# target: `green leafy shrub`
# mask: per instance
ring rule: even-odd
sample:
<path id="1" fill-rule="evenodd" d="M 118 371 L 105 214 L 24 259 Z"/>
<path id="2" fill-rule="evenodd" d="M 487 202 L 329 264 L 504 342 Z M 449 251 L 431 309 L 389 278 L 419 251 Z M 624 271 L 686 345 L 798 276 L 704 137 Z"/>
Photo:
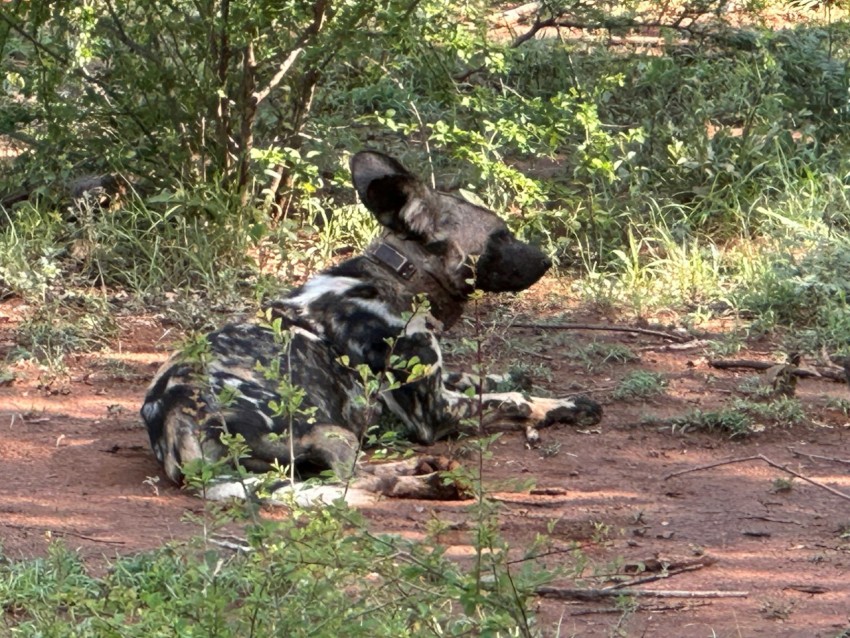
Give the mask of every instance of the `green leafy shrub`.
<path id="1" fill-rule="evenodd" d="M 471 632 L 499 636 L 530 635 L 535 625 L 528 606 L 534 588 L 552 576 L 532 561 L 508 563 L 506 549 L 492 539 L 479 571 L 470 571 L 445 557 L 443 548 L 430 541 L 413 542 L 369 532 L 359 514 L 345 508 L 329 507 L 319 510 L 301 511 L 284 521 L 260 521 L 248 526 L 244 543 L 218 543 L 214 538 L 169 546 L 155 551 L 117 559 L 104 577 L 91 575 L 78 556 L 59 543 L 51 543 L 47 558 L 24 561 L 4 560 L 0 566 L 0 596 L 7 626 L 18 635 L 104 635 L 116 632 L 123 636 L 195 635 L 212 636 L 333 636 L 467 635 Z M 529 556 L 539 549 L 531 546 Z"/>
<path id="2" fill-rule="evenodd" d="M 612 393 L 612 398 L 619 400 L 641 400 L 650 398 L 663 393 L 667 383 L 663 376 L 656 373 L 644 371 L 635 371 L 625 376 L 618 384 Z"/>

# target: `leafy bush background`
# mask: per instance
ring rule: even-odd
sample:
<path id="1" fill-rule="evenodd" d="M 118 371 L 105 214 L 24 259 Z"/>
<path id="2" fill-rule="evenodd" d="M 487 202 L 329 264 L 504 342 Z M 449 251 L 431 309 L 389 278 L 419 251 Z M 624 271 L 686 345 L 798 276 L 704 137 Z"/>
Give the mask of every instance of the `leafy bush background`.
<path id="1" fill-rule="evenodd" d="M 772 31 L 758 24 L 786 6 L 752 2 L 730 14 L 726 3 L 684 3 L 660 8 L 645 3 L 552 3 L 508 9 L 483 1 L 294 2 L 103 0 L 79 4 L 7 2 L 0 15 L 3 84 L 0 134 L 22 151 L 0 176 L 4 215 L 0 276 L 9 290 L 28 295 L 70 271 L 88 281 L 159 295 L 162 289 L 223 289 L 248 280 L 261 295 L 273 284 L 258 276 L 267 261 L 283 262 L 282 279 L 299 264 L 322 265 L 339 245 L 362 245 L 374 231 L 371 221 L 355 210 L 346 168 L 347 154 L 367 146 L 386 150 L 445 188 L 476 192 L 488 205 L 507 213 L 517 231 L 544 244 L 566 271 L 585 275 L 580 294 L 641 314 L 663 303 L 691 311 L 722 302 L 768 322 L 822 323 L 809 310 L 812 294 L 831 306 L 845 285 L 823 282 L 824 255 L 846 253 L 847 209 L 848 27 L 841 13 L 800 12 L 799 21 Z M 82 175 L 117 175 L 126 193 L 106 216 L 78 201 L 69 209 L 69 185 Z M 627 44 L 634 35 L 654 37 L 649 48 Z"/>

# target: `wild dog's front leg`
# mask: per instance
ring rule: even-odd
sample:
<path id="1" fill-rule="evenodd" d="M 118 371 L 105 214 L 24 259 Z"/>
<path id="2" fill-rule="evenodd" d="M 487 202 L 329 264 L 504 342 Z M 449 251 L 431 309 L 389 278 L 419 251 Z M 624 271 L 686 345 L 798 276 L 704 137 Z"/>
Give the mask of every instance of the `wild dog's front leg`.
<path id="1" fill-rule="evenodd" d="M 470 396 L 445 389 L 444 396 L 453 415 L 459 422 L 480 419 L 483 426 L 489 429 L 525 429 L 526 435 L 530 442 L 536 442 L 538 438 L 537 429 L 560 423 L 586 426 L 598 423 L 602 415 L 602 408 L 598 403 L 583 396 L 559 399 L 528 397 L 518 392 L 492 393 Z"/>
<path id="2" fill-rule="evenodd" d="M 465 493 L 464 486 L 452 480 L 446 480 L 445 474 L 459 467 L 458 463 L 443 457 L 425 456 L 394 462 L 377 464 L 365 463 L 358 466 L 357 475 L 346 485 L 315 485 L 299 483 L 279 485 L 272 494 L 270 503 L 285 503 L 294 502 L 303 506 L 314 506 L 343 499 L 350 505 L 355 506 L 372 504 L 380 497 L 407 498 L 429 500 L 455 500 L 463 497 Z"/>

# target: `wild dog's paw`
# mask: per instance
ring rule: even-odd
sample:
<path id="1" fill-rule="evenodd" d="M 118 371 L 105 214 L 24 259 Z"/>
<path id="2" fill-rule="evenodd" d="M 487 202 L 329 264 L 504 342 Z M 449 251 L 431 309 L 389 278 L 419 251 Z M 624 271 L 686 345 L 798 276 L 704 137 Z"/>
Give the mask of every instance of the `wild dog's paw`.
<path id="1" fill-rule="evenodd" d="M 418 458 L 413 474 L 416 475 L 422 475 L 431 474 L 437 472 L 443 472 L 454 471 L 460 467 L 460 463 L 444 456 L 423 456 Z"/>
<path id="2" fill-rule="evenodd" d="M 556 405 L 547 411 L 538 427 L 547 427 L 557 423 L 584 426 L 590 426 L 599 423 L 602 417 L 602 408 L 600 404 L 584 396 L 577 396 L 558 400 Z"/>
<path id="3" fill-rule="evenodd" d="M 456 500 L 462 498 L 466 491 L 456 478 L 444 474 L 460 467 L 458 462 L 442 456 L 424 456 L 397 462 L 374 465 L 365 464 L 361 468 L 361 477 L 355 483 L 358 488 L 393 498 L 408 498 L 434 500 Z"/>

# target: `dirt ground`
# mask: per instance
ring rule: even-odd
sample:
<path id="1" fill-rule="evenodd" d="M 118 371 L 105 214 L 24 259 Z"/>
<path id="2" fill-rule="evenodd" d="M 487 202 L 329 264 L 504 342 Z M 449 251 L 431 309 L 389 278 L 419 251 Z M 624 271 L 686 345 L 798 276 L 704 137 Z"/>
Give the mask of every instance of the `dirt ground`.
<path id="1" fill-rule="evenodd" d="M 722 460 L 759 454 L 826 485 L 850 494 L 850 423 L 830 399 L 850 399 L 847 385 L 821 379 L 801 379 L 796 390 L 808 417 L 807 425 L 772 430 L 740 441 L 716 434 L 674 433 L 664 420 L 693 410 L 720 407 L 739 395 L 741 380 L 755 373 L 710 368 L 703 348 L 672 350 L 662 338 L 618 332 L 511 329 L 498 332 L 485 344 L 495 372 L 520 359 L 539 373 L 538 385 L 557 395 L 586 391 L 604 404 L 606 412 L 600 427 L 585 431 L 563 428 L 543 431 L 543 447 L 529 450 L 520 434 L 505 434 L 495 445 L 485 479 L 533 478 L 543 493 L 495 492 L 502 505 L 502 533 L 518 549 L 549 529 L 556 551 L 545 559 L 549 565 L 569 565 L 574 544 L 592 561 L 582 585 L 600 588 L 613 582 L 588 578 L 595 572 L 640 577 L 659 574 L 657 564 L 670 563 L 670 577 L 634 586 L 644 590 L 746 592 L 733 598 L 632 598 L 637 607 L 627 611 L 613 599 L 591 601 L 537 600 L 538 618 L 547 636 L 753 636 L 836 637 L 850 634 L 850 502 L 796 478 L 787 490 L 776 490 L 775 480 L 788 475 L 760 461 L 729 464 L 665 479 L 666 474 Z M 0 386 L 0 540 L 5 554 L 13 560 L 42 554 L 50 537 L 61 537 L 96 567 L 114 556 L 150 549 L 198 532 L 184 514 L 202 511 L 202 502 L 166 482 L 151 452 L 137 411 L 147 382 L 175 342 L 177 331 L 155 316 L 122 316 L 120 335 L 108 351 L 67 357 L 69 375 L 44 384 L 44 373 L 31 363 L 14 365 L 15 381 Z M 452 556 L 469 556 L 467 503 L 394 501 L 366 509 L 375 529 L 421 537 L 433 516 L 453 524 L 441 538 Z M 665 395 L 645 402 L 613 401 L 610 393 L 624 375 L 640 369 L 662 373 L 669 383 Z M 640 361 L 588 365 L 575 357 L 576 349 L 593 341 L 622 344 L 640 355 Z M 28 309 L 17 299 L 0 303 L 0 361 L 14 348 L 14 327 Z M 517 309 L 537 321 L 553 309 L 552 291 L 545 297 L 527 298 Z M 752 343 L 737 357 L 772 359 L 771 343 Z M 461 329 L 446 335 L 447 361 L 457 363 Z M 601 322 L 601 317 L 578 313 L 569 320 Z M 451 452 L 458 444 L 441 445 L 438 450 Z M 696 562 L 706 566 L 675 573 Z M 647 572 L 635 575 L 636 566 L 646 566 Z"/>

